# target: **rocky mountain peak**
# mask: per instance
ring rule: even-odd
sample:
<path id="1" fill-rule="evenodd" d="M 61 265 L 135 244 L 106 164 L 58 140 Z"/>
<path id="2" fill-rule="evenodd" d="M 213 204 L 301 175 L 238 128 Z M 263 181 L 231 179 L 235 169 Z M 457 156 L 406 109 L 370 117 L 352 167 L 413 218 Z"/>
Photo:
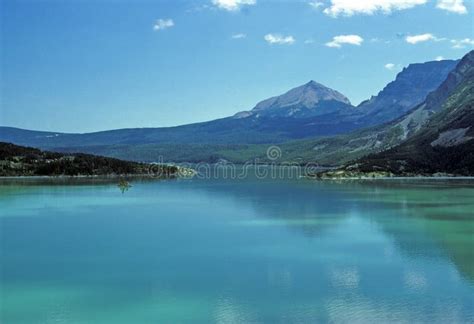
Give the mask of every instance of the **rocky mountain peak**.
<path id="1" fill-rule="evenodd" d="M 249 112 L 241 112 L 235 115 L 236 118 L 241 118 L 253 115 L 270 115 L 282 117 L 297 117 L 302 115 L 306 116 L 311 115 L 318 114 L 317 110 L 327 108 L 322 106 L 340 107 L 342 106 L 346 107 L 351 105 L 349 99 L 342 94 L 315 81 L 311 80 L 305 84 L 292 89 L 281 95 L 269 98 L 260 102 Z"/>

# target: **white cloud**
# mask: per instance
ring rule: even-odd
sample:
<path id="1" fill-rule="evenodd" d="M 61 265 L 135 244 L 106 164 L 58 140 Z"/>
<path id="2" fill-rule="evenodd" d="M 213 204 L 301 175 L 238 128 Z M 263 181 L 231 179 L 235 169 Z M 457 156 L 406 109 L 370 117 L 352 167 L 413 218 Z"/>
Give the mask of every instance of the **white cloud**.
<path id="1" fill-rule="evenodd" d="M 236 33 L 238 34 L 234 34 L 230 37 L 233 39 L 242 39 L 247 37 L 247 35 L 243 33 Z"/>
<path id="2" fill-rule="evenodd" d="M 219 8 L 222 9 L 229 11 L 238 11 L 242 6 L 249 5 L 254 5 L 256 4 L 256 0 L 212 0 L 212 3 Z"/>
<path id="3" fill-rule="evenodd" d="M 270 44 L 290 45 L 294 43 L 295 41 L 294 37 L 290 35 L 286 36 L 279 34 L 268 34 L 264 36 L 264 39 Z"/>
<path id="4" fill-rule="evenodd" d="M 462 49 L 467 47 L 468 46 L 474 46 L 474 39 L 466 38 L 465 39 L 455 40 L 451 40 L 452 45 L 453 44 L 452 48 L 457 49 Z"/>
<path id="5" fill-rule="evenodd" d="M 437 56 L 435 59 L 435 61 L 441 61 L 445 59 L 443 56 Z"/>
<path id="6" fill-rule="evenodd" d="M 432 40 L 437 40 L 437 39 L 433 34 L 429 33 L 425 33 L 425 34 L 414 35 L 412 36 L 408 36 L 405 38 L 406 42 L 407 42 L 411 44 L 416 44 L 420 42 L 424 42 Z"/>
<path id="7" fill-rule="evenodd" d="M 436 7 L 440 9 L 460 14 L 466 14 L 467 10 L 464 4 L 464 0 L 438 0 Z"/>
<path id="8" fill-rule="evenodd" d="M 385 68 L 389 70 L 394 70 L 395 66 L 396 65 L 392 63 L 388 63 L 384 65 Z"/>
<path id="9" fill-rule="evenodd" d="M 328 8 L 324 9 L 324 13 L 331 16 L 336 17 L 340 15 L 349 16 L 356 14 L 366 14 L 371 15 L 379 11 L 386 14 L 392 13 L 392 11 L 408 9 L 420 5 L 425 4 L 428 0 L 331 0 L 331 4 Z"/>
<path id="10" fill-rule="evenodd" d="M 319 9 L 320 7 L 324 6 L 324 3 L 320 1 L 316 0 L 311 0 L 313 1 L 309 1 L 308 3 L 311 7 L 315 9 Z"/>
<path id="11" fill-rule="evenodd" d="M 157 31 L 166 29 L 174 26 L 174 21 L 171 19 L 158 19 L 155 23 L 153 27 L 154 30 Z"/>
<path id="12" fill-rule="evenodd" d="M 335 36 L 332 41 L 328 42 L 325 44 L 327 47 L 340 48 L 343 44 L 347 44 L 360 46 L 364 40 L 363 39 L 363 38 L 357 35 L 338 35 L 340 36 Z"/>

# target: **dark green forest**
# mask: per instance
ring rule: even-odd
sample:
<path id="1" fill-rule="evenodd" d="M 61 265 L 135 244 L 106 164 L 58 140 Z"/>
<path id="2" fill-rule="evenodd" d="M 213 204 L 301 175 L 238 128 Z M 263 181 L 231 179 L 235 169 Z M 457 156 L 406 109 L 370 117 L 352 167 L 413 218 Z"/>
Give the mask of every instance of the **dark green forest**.
<path id="1" fill-rule="evenodd" d="M 161 177 L 172 177 L 177 175 L 179 170 L 177 166 L 160 165 L 126 161 L 113 158 L 80 153 L 65 154 L 45 151 L 33 148 L 19 146 L 9 143 L 0 142 L 0 176 L 87 176 L 110 175 L 143 175 Z"/>

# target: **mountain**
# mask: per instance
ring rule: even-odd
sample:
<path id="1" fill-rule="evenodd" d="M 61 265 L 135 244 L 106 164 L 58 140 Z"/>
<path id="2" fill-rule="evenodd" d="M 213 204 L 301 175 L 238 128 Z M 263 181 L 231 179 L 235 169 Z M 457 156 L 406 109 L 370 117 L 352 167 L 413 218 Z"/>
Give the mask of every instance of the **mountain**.
<path id="1" fill-rule="evenodd" d="M 423 102 L 428 94 L 437 89 L 459 62 L 458 60 L 442 60 L 415 64 L 411 64 L 398 73 L 395 80 L 391 82 L 377 95 L 366 101 L 361 103 L 358 107 L 362 112 L 367 126 L 379 124 L 393 120 L 403 115 L 415 106 Z"/>
<path id="2" fill-rule="evenodd" d="M 50 149 L 65 149 L 76 148 L 81 151 L 83 147 L 115 145 L 170 144 L 242 144 L 279 143 L 293 139 L 298 139 L 323 135 L 333 135 L 347 132 L 360 127 L 357 123 L 346 117 L 357 113 L 348 99 L 338 92 L 312 81 L 302 86 L 293 89 L 281 96 L 272 98 L 260 103 L 249 113 L 242 113 L 231 117 L 205 122 L 173 127 L 123 129 L 82 134 L 70 134 L 64 133 L 28 131 L 15 128 L 5 127 L 0 128 L 0 140 L 18 144 Z"/>
<path id="3" fill-rule="evenodd" d="M 373 153 L 384 151 L 401 143 L 415 133 L 440 109 L 440 105 L 451 93 L 462 78 L 456 71 L 444 75 L 444 80 L 438 84 L 438 89 L 428 94 L 425 101 L 409 110 L 397 118 L 387 123 L 361 129 L 345 134 L 314 139 L 287 142 L 280 145 L 282 152 L 282 158 L 288 161 L 300 163 L 311 161 L 327 166 L 337 166 Z M 396 80 L 386 87 L 378 96 L 371 99 L 373 105 L 383 102 L 392 102 L 393 106 L 387 105 L 389 111 L 394 107 L 400 111 L 405 109 L 408 105 L 409 98 L 404 95 L 410 93 L 409 89 L 400 92 L 399 99 L 394 95 L 390 95 L 391 90 L 387 93 L 386 88 L 391 89 L 400 86 L 398 84 L 408 83 L 407 79 L 408 75 L 414 75 L 415 71 L 424 71 L 426 75 L 433 75 L 425 71 L 429 68 L 439 69 L 460 61 L 452 61 L 430 62 L 422 64 L 413 64 L 399 74 Z M 264 160 L 264 152 L 262 147 L 259 158 Z M 427 79 L 419 77 L 420 81 Z M 367 105 L 363 103 L 361 106 Z"/>
<path id="4" fill-rule="evenodd" d="M 417 130 L 402 143 L 382 152 L 369 155 L 346 165 L 337 171 L 331 172 L 322 176 L 358 176 L 368 174 L 397 175 L 402 176 L 443 174 L 466 175 L 474 175 L 474 50 L 464 56 L 464 57 L 439 88 L 428 96 L 424 103 L 411 114 L 429 109 L 436 111 L 426 122 L 419 126 Z"/>
<path id="5" fill-rule="evenodd" d="M 338 92 L 312 80 L 304 85 L 295 88 L 279 96 L 269 98 L 260 102 L 250 111 L 245 111 L 237 113 L 233 118 L 264 117 L 283 117 L 304 118 L 324 115 L 338 112 L 350 114 L 355 112 L 348 98 Z"/>
<path id="6" fill-rule="evenodd" d="M 387 134 L 384 127 L 380 135 L 372 129 L 366 132 L 360 129 L 375 123 L 379 116 L 400 116 L 407 110 L 409 105 L 425 97 L 434 84 L 441 84 L 440 78 L 454 61 L 442 61 L 411 65 L 399 74 L 395 80 L 375 97 L 357 107 L 353 107 L 345 96 L 312 80 L 279 96 L 273 97 L 258 103 L 253 109 L 239 113 L 233 116 L 212 121 L 173 127 L 155 128 L 133 128 L 81 134 L 31 131 L 8 127 L 0 127 L 0 141 L 8 142 L 57 151 L 92 153 L 128 159 L 131 152 L 135 161 L 156 161 L 162 156 L 167 161 L 214 161 L 222 158 L 240 162 L 245 158 L 265 157 L 266 144 L 277 144 L 288 148 L 288 156 L 298 161 L 304 161 L 317 159 L 323 164 L 338 164 L 352 158 L 361 156 L 399 143 L 398 139 L 391 141 L 380 140 L 380 136 L 394 138 L 392 133 Z M 349 154 L 345 151 L 338 148 L 350 148 Z M 413 83 L 426 82 L 427 86 Z M 354 140 L 354 136 L 362 141 Z M 416 81 L 410 82 L 410 77 Z"/>

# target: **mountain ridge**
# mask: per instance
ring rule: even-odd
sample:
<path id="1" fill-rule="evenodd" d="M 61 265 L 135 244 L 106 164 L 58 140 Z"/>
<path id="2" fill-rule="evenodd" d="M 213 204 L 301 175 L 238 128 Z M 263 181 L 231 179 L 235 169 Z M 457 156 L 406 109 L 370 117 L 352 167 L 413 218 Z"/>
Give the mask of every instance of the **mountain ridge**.
<path id="1" fill-rule="evenodd" d="M 428 94 L 436 89 L 446 78 L 459 62 L 459 60 L 444 60 L 440 61 L 430 61 L 423 63 L 414 63 L 410 64 L 397 74 L 395 80 L 389 83 L 376 95 L 358 105 L 357 108 L 363 111 L 364 117 L 371 119 L 365 124 L 368 126 L 384 123 L 397 118 L 403 115 L 415 106 L 423 102 Z"/>
<path id="2" fill-rule="evenodd" d="M 456 67 L 436 91 L 432 92 L 422 104 L 411 113 L 428 109 L 434 113 L 413 133 L 402 142 L 382 152 L 371 154 L 349 163 L 338 170 L 320 174 L 319 177 L 359 177 L 368 174 L 387 176 L 405 176 L 443 174 L 454 175 L 474 175 L 474 50 L 465 55 Z"/>
<path id="3" fill-rule="evenodd" d="M 177 145 L 189 147 L 205 145 L 208 149 L 208 159 L 215 160 L 220 154 L 212 151 L 210 147 L 230 147 L 251 145 L 252 149 L 261 144 L 280 144 L 297 140 L 311 141 L 306 139 L 318 137 L 326 141 L 329 135 L 329 141 L 339 140 L 335 136 L 344 136 L 354 131 L 361 130 L 369 124 L 359 108 L 349 105 L 350 101 L 343 95 L 314 81 L 310 81 L 301 86 L 291 89 L 285 93 L 259 102 L 255 107 L 258 113 L 241 112 L 233 116 L 211 121 L 178 126 L 157 128 L 130 128 L 78 134 L 55 132 L 38 132 L 0 126 L 0 140 L 23 145 L 38 147 L 43 149 L 80 152 L 92 152 L 96 154 L 107 154 L 111 151 L 114 157 L 124 157 L 118 148 L 128 151 L 127 146 L 143 146 L 149 148 L 154 145 L 167 150 L 158 150 L 166 155 L 175 156 L 173 153 Z M 423 72 L 422 66 L 437 70 L 446 70 L 443 66 L 455 61 L 418 63 L 418 69 L 425 74 L 419 78 L 427 77 L 434 82 L 430 76 L 436 75 L 435 79 L 439 79 L 437 73 Z M 427 88 L 418 89 L 418 96 L 427 96 Z M 400 72 L 392 83 L 399 79 L 400 75 L 412 69 L 408 68 Z M 315 148 L 318 144 L 311 148 L 309 152 L 316 152 Z M 189 149 L 191 155 L 196 153 L 194 149 Z M 300 113 L 290 113 L 298 108 Z M 284 100 L 277 100 L 290 93 Z M 197 154 L 206 160 L 205 155 Z M 270 112 L 262 115 L 262 111 Z M 137 160 L 141 160 L 138 154 Z"/>

